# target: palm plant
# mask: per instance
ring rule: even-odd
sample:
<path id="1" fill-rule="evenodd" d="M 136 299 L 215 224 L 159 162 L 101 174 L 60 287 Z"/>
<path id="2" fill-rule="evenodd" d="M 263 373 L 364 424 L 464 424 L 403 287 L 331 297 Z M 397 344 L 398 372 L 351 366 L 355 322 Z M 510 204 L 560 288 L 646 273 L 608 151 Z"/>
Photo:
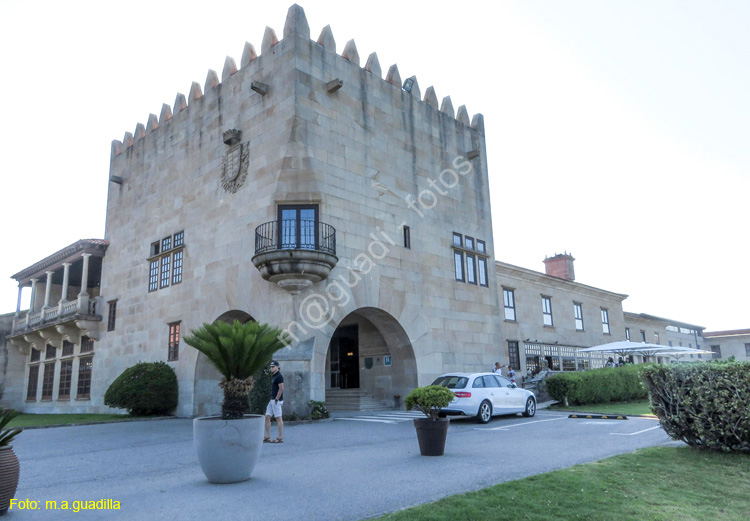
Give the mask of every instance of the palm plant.
<path id="1" fill-rule="evenodd" d="M 22 428 L 9 429 L 5 429 L 7 424 L 20 414 L 18 411 L 11 409 L 6 410 L 0 407 L 0 447 L 9 445 L 13 438 L 21 432 Z"/>
<path id="2" fill-rule="evenodd" d="M 274 353 L 286 345 L 281 336 L 281 330 L 272 326 L 251 321 L 244 324 L 236 320 L 231 324 L 219 321 L 213 324 L 204 323 L 202 327 L 191 331 L 191 335 L 184 339 L 186 343 L 202 352 L 223 376 L 220 385 L 224 393 L 224 400 L 222 406 L 222 419 L 240 419 L 249 409 L 248 395 L 254 384 L 253 375 L 272 360 Z"/>

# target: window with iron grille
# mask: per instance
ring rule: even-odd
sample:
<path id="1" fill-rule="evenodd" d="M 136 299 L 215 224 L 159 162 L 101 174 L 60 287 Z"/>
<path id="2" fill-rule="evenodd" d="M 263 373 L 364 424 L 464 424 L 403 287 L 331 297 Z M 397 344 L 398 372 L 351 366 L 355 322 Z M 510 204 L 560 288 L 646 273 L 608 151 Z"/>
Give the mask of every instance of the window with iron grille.
<path id="1" fill-rule="evenodd" d="M 552 327 L 553 325 L 552 309 L 551 302 L 551 297 L 541 296 L 542 301 L 543 321 L 544 326 Z"/>
<path id="2" fill-rule="evenodd" d="M 516 321 L 515 301 L 514 296 L 514 290 L 512 289 L 503 288 L 504 312 L 505 320 L 512 321 Z"/>
<path id="3" fill-rule="evenodd" d="M 170 281 L 170 277 L 171 257 L 168 255 L 161 258 L 161 275 L 160 288 L 164 288 L 169 286 Z"/>
<path id="4" fill-rule="evenodd" d="M 52 359 L 56 358 L 56 348 L 53 346 L 47 343 L 45 355 L 45 360 Z"/>
<path id="5" fill-rule="evenodd" d="M 72 371 L 73 359 L 61 361 L 61 363 L 58 396 L 58 400 L 65 400 L 70 398 L 70 394 L 72 377 Z"/>
<path id="6" fill-rule="evenodd" d="M 77 399 L 86 399 L 90 397 L 92 375 L 93 357 L 84 357 L 79 359 L 79 371 L 78 376 Z"/>
<path id="7" fill-rule="evenodd" d="M 520 360 L 519 345 L 518 341 L 508 341 L 509 365 L 515 370 L 520 370 Z"/>
<path id="8" fill-rule="evenodd" d="M 113 300 L 108 302 L 109 306 L 108 313 L 108 320 L 107 331 L 114 331 L 116 326 L 116 316 L 117 300 Z"/>
<path id="9" fill-rule="evenodd" d="M 82 336 L 81 339 L 81 345 L 80 352 L 83 353 L 90 352 L 94 350 L 94 340 L 90 338 L 87 336 Z"/>
<path id="10" fill-rule="evenodd" d="M 41 400 L 52 400 L 54 377 L 55 362 L 44 364 L 43 380 L 42 385 L 42 393 Z"/>
<path id="11" fill-rule="evenodd" d="M 174 361 L 178 360 L 179 351 L 180 333 L 180 322 L 169 323 L 168 354 L 168 361 Z"/>
<path id="12" fill-rule="evenodd" d="M 609 321 L 608 310 L 606 309 L 601 309 L 602 325 L 604 335 L 605 334 L 609 335 L 610 333 L 610 326 Z M 644 342 L 645 340 L 645 335 L 644 337 Z"/>
<path id="13" fill-rule="evenodd" d="M 584 331 L 584 324 L 583 319 L 582 304 L 578 303 L 574 303 L 574 307 L 575 325 L 577 331 Z"/>
<path id="14" fill-rule="evenodd" d="M 74 345 L 73 343 L 66 340 L 63 340 L 62 347 L 62 352 L 61 356 L 65 357 L 66 356 L 70 356 L 74 354 Z"/>
<path id="15" fill-rule="evenodd" d="M 37 390 L 39 375 L 39 365 L 29 366 L 29 378 L 27 386 L 27 395 L 26 399 L 29 401 L 36 401 Z"/>
<path id="16" fill-rule="evenodd" d="M 35 348 L 31 348 L 30 361 L 31 362 L 35 362 L 40 360 L 41 352 Z"/>

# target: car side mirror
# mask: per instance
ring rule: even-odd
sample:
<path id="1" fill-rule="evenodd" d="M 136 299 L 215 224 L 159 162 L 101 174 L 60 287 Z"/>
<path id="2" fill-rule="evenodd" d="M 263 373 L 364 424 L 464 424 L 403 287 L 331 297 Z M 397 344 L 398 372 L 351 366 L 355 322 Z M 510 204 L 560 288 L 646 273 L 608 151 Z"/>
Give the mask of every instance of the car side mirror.
<path id="1" fill-rule="evenodd" d="M 517 388 L 517 385 L 515 384 L 511 384 L 506 387 L 513 388 Z"/>

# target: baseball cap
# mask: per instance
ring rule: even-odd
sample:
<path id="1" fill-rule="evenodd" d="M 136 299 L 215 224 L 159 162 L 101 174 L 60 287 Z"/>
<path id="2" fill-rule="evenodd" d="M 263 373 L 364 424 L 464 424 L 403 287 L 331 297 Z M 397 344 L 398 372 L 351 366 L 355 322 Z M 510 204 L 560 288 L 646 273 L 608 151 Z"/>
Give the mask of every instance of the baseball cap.
<path id="1" fill-rule="evenodd" d="M 275 360 L 274 360 L 272 361 L 271 361 L 270 365 L 273 366 L 279 367 L 279 362 Z"/>

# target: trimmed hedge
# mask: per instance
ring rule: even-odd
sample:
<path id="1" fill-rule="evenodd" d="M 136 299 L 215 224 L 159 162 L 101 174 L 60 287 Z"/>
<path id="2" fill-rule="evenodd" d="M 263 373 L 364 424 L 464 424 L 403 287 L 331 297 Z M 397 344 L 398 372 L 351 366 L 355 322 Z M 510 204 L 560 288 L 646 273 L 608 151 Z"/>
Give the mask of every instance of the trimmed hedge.
<path id="1" fill-rule="evenodd" d="M 711 362 L 707 363 L 647 367 L 643 372 L 644 381 L 650 393 L 653 413 L 657 415 L 663 428 L 673 439 L 683 441 L 691 446 L 713 450 L 750 452 L 750 362 Z"/>
<path id="2" fill-rule="evenodd" d="M 178 401 L 178 385 L 176 375 L 172 367 L 163 362 L 141 362 L 127 369 L 110 385 L 104 396 L 104 404 L 111 407 L 126 409 L 129 414 L 140 416 L 168 414 L 176 408 Z"/>
<path id="3" fill-rule="evenodd" d="M 560 373 L 550 376 L 544 380 L 547 392 L 555 401 L 564 402 L 566 397 L 570 405 L 581 405 L 612 402 L 622 402 L 646 399 L 648 395 L 640 377 L 641 366 L 622 366 L 624 367 L 597 369 L 581 372 Z"/>

